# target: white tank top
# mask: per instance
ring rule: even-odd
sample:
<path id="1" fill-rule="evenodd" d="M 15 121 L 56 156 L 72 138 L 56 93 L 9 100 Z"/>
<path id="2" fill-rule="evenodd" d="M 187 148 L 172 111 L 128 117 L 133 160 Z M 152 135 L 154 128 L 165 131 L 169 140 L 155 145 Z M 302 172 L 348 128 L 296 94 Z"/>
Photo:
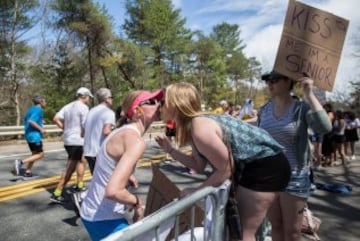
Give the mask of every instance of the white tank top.
<path id="1" fill-rule="evenodd" d="M 109 199 L 105 197 L 105 190 L 111 176 L 117 164 L 117 162 L 110 157 L 106 151 L 106 147 L 107 143 L 112 136 L 117 134 L 125 129 L 131 129 L 137 132 L 141 136 L 140 132 L 135 126 L 129 125 L 125 125 L 118 129 L 117 129 L 110 133 L 108 137 L 104 140 L 97 156 L 94 172 L 88 193 L 82 203 L 80 213 L 82 218 L 88 221 L 92 221 L 111 220 L 124 218 L 124 214 L 126 210 L 126 205 Z"/>

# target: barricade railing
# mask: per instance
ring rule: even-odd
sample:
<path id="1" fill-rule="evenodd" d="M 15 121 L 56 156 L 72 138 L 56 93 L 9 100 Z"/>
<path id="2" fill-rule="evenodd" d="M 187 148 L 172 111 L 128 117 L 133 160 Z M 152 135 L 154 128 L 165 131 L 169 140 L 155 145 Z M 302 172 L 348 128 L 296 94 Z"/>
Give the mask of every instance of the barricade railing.
<path id="1" fill-rule="evenodd" d="M 24 135 L 24 126 L 0 126 L 0 136 L 9 136 Z M 60 133 L 63 131 L 55 125 L 44 125 L 44 127 L 46 131 L 46 133 Z M 155 132 L 163 129 L 165 126 L 162 122 L 158 121 L 160 122 L 154 122 L 150 127 L 149 132 Z"/>
<path id="2" fill-rule="evenodd" d="M 102 240 L 105 241 L 137 241 L 144 240 L 162 241 L 166 239 L 161 235 L 167 235 L 173 227 L 175 231 L 175 237 L 171 240 L 196 240 L 194 235 L 199 235 L 199 232 L 195 232 L 194 221 L 195 207 L 199 202 L 203 201 L 203 206 L 205 210 L 203 225 L 201 233 L 201 240 L 222 241 L 224 240 L 224 233 L 225 207 L 228 197 L 230 185 L 230 181 L 227 180 L 223 185 L 217 188 L 213 187 L 206 187 L 195 192 L 179 200 L 175 200 L 139 221 L 118 232 L 114 233 Z M 190 228 L 186 234 L 179 234 L 179 216 L 191 207 Z M 164 229 L 169 231 L 167 233 Z"/>
<path id="3" fill-rule="evenodd" d="M 0 126 L 0 136 L 5 136 L 20 135 L 24 135 L 24 126 Z M 44 129 L 46 130 L 46 133 L 60 133 L 62 130 L 58 127 L 55 125 L 44 125 Z"/>

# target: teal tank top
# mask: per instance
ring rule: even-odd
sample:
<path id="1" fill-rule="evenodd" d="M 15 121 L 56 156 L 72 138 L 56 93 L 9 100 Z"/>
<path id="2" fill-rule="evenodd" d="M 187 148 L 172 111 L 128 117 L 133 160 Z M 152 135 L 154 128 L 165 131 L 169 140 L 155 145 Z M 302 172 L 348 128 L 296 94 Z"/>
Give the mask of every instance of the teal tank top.
<path id="1" fill-rule="evenodd" d="M 223 137 L 223 141 L 226 145 L 227 142 L 226 138 L 228 138 L 231 146 L 233 158 L 235 162 L 239 162 L 239 161 L 248 163 L 254 160 L 276 155 L 283 151 L 284 147 L 278 143 L 275 139 L 273 139 L 269 133 L 262 129 L 256 126 L 249 124 L 238 119 L 232 117 L 228 115 L 205 115 L 203 116 L 214 120 L 221 126 Z"/>

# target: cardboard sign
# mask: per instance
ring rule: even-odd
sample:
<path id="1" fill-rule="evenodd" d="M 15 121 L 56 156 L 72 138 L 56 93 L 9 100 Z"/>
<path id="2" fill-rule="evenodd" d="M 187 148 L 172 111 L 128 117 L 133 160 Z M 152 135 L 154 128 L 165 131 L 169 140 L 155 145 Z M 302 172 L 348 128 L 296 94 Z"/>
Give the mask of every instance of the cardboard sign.
<path id="1" fill-rule="evenodd" d="M 146 216 L 150 214 L 159 209 L 165 205 L 176 199 L 180 198 L 180 190 L 171 180 L 154 165 L 152 165 L 153 177 L 149 187 L 149 191 L 147 196 L 146 205 L 144 215 Z M 180 214 L 179 223 L 179 233 L 182 233 L 191 228 L 190 222 L 191 218 L 191 212 L 190 207 Z M 204 211 L 200 207 L 196 206 L 195 209 L 195 218 L 194 222 L 195 226 L 202 226 L 202 223 L 204 215 Z M 175 232 L 173 228 L 166 240 L 170 240 L 175 236 Z"/>
<path id="2" fill-rule="evenodd" d="M 290 0 L 286 16 L 282 35 L 275 63 L 274 70 L 293 79 L 297 79 L 303 76 L 303 73 L 307 73 L 314 81 L 316 86 L 328 91 L 332 91 L 341 54 L 346 34 L 348 27 L 349 21 L 329 13 L 304 4 L 296 1 Z"/>

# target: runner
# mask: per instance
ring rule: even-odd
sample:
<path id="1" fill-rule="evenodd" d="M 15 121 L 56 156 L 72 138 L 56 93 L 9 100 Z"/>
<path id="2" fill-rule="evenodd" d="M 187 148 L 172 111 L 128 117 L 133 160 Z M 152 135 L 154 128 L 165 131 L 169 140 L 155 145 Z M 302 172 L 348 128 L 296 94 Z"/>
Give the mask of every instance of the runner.
<path id="1" fill-rule="evenodd" d="M 32 168 L 35 162 L 44 158 L 42 138 L 45 131 L 43 127 L 43 109 L 46 105 L 45 97 L 39 96 L 35 96 L 33 99 L 33 106 L 29 108 L 25 115 L 24 122 L 25 134 L 25 138 L 31 151 L 32 155 L 24 159 L 16 159 L 14 163 L 14 174 L 18 176 L 21 174 L 21 171 L 24 164 L 28 164 L 23 175 L 25 179 L 33 177 Z"/>
<path id="2" fill-rule="evenodd" d="M 93 97 L 89 89 L 82 87 L 76 91 L 77 100 L 74 101 L 64 106 L 54 117 L 54 122 L 59 128 L 63 129 L 64 141 L 64 146 L 68 154 L 68 158 L 65 171 L 61 175 L 60 180 L 55 190 L 49 199 L 53 202 L 61 204 L 65 202 L 62 192 L 64 187 L 70 179 L 76 168 L 77 170 L 77 184 L 73 191 L 82 191 L 86 190 L 83 180 L 85 169 L 86 161 L 83 155 L 83 133 L 86 116 L 89 111 L 89 107 L 85 104 L 89 103 L 90 97 Z"/>
<path id="3" fill-rule="evenodd" d="M 88 193 L 85 198 L 81 206 L 81 219 L 92 240 L 99 240 L 112 233 L 127 227 L 129 223 L 125 216 L 126 209 L 134 209 L 133 221 L 135 222 L 141 219 L 143 214 L 142 205 L 142 201 L 138 196 L 131 193 L 127 188 L 129 182 L 134 184 L 133 172 L 139 159 L 143 156 L 146 148 L 146 142 L 142 137 L 153 121 L 160 120 L 159 102 L 163 96 L 162 90 L 152 93 L 145 91 L 134 91 L 126 97 L 122 106 L 126 116 L 127 123 L 114 131 L 105 139 L 100 149 L 98 154 L 93 176 Z"/>
<path id="4" fill-rule="evenodd" d="M 110 90 L 106 88 L 100 88 L 95 95 L 99 104 L 95 107 L 90 110 L 86 118 L 85 126 L 84 139 L 84 155 L 88 163 L 91 174 L 93 174 L 97 154 L 101 144 L 107 135 L 109 135 L 115 126 L 115 114 L 111 107 L 113 103 L 113 98 Z M 76 207 L 77 208 L 76 213 L 79 214 L 81 204 L 83 198 L 87 194 L 84 192 L 73 192 L 73 200 Z"/>

